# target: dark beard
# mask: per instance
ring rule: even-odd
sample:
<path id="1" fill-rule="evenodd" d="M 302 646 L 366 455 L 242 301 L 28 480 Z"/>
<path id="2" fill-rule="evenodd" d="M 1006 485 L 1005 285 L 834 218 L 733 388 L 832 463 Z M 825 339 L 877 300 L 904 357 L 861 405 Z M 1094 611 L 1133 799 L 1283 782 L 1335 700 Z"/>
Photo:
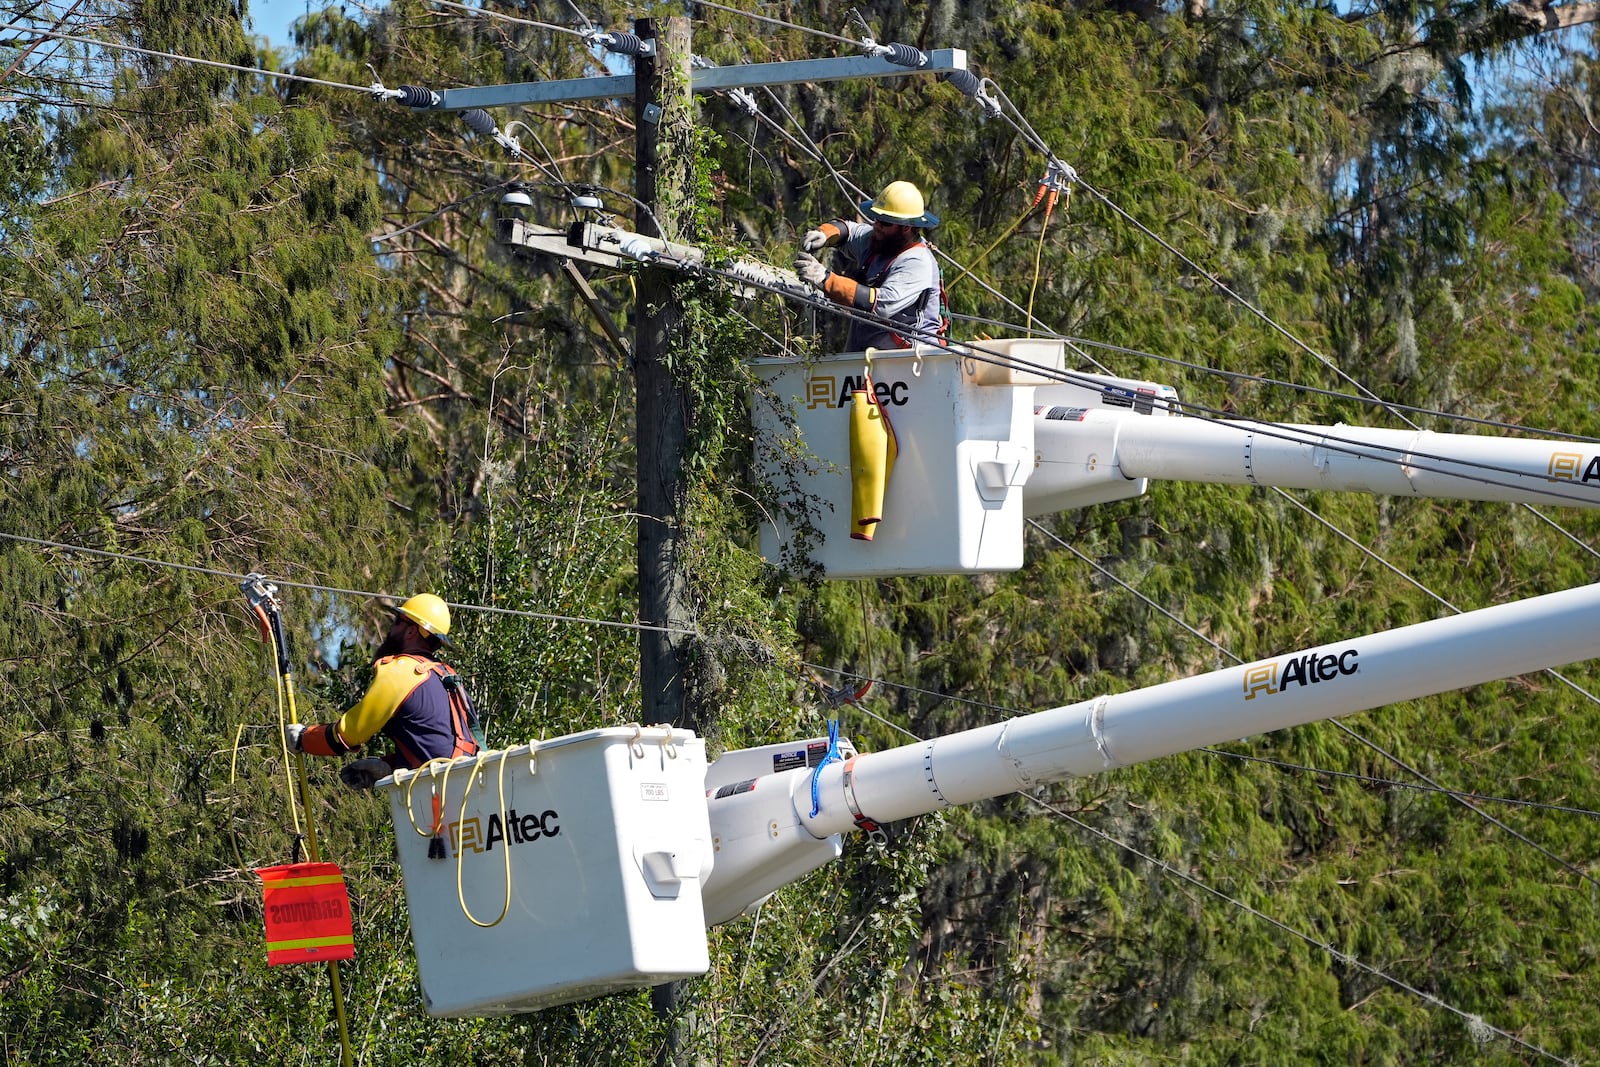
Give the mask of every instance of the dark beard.
<path id="1" fill-rule="evenodd" d="M 423 636 L 410 626 L 393 626 L 374 654 L 374 661 L 402 654 L 418 655 L 432 659 L 442 643 L 437 637 Z"/>
<path id="2" fill-rule="evenodd" d="M 896 233 L 884 233 L 874 230 L 869 240 L 868 255 L 884 257 L 894 257 L 916 242 L 917 236 L 914 230 L 910 231 L 903 237 Z"/>

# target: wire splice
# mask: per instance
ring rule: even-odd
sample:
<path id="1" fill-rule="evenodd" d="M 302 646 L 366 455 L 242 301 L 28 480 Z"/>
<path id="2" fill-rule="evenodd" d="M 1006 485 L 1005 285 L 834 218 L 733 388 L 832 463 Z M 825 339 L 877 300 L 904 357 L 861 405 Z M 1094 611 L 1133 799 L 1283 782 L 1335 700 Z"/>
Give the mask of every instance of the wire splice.
<path id="1" fill-rule="evenodd" d="M 1069 193 L 1071 184 L 1078 180 L 1078 174 L 1073 167 L 1053 156 L 1048 158 L 1046 175 L 1038 182 L 1041 187 L 1055 193 Z"/>

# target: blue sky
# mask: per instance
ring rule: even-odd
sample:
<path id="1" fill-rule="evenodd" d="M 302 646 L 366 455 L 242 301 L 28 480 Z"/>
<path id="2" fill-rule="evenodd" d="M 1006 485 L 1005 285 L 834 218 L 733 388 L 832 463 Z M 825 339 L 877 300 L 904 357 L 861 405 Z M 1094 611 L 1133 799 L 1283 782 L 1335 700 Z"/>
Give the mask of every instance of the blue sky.
<path id="1" fill-rule="evenodd" d="M 257 35 L 266 37 L 273 45 L 283 49 L 289 48 L 292 44 L 290 29 L 292 23 L 310 10 L 326 6 L 325 0 L 249 0 L 248 9 L 253 32 Z"/>

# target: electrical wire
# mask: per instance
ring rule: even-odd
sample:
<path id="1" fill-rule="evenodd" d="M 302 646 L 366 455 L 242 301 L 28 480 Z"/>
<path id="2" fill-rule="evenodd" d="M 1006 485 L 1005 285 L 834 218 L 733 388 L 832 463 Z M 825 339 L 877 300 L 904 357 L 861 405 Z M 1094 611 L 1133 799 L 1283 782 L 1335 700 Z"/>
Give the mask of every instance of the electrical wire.
<path id="1" fill-rule="evenodd" d="M 1519 834 L 1496 819 L 1476 807 L 1469 802 L 1458 797 L 1457 798 L 1458 802 L 1462 803 L 1471 810 L 1472 810 L 1484 818 L 1494 823 L 1524 842 L 1560 864 L 1570 870 L 1584 878 L 1588 878 L 1588 876 L 1581 871 L 1569 864 L 1564 860 L 1558 857 L 1544 849 L 1524 836 Z M 1031 126 L 1027 125 L 1025 120 L 1021 118 L 1020 114 L 1012 105 L 1012 109 L 1019 121 L 1012 123 L 1024 137 L 1027 140 L 1043 151 L 1046 156 L 1054 163 L 1058 162 L 1055 158 L 1052 153 L 1049 152 L 1048 148 L 1038 136 L 1036 132 L 1032 130 Z M 1381 753 L 1383 750 L 1374 745 L 1352 730 L 1342 724 L 1337 724 L 1348 733 L 1364 743 L 1369 745 Z M 1426 778 L 1413 768 L 1408 767 L 1396 757 L 1391 754 L 1383 753 L 1397 765 L 1420 777 Z M 1344 376 L 1354 385 L 1355 385 L 1358 391 L 1367 393 L 1372 399 L 1374 401 L 1381 404 L 1383 403 L 1375 394 L 1371 394 L 1370 391 L 1366 390 L 1352 379 L 1348 379 L 1348 376 Z M 1228 292 L 1242 303 L 1246 303 L 1246 306 L 1249 306 L 1264 318 L 1266 318 L 1265 313 L 1253 308 L 1253 305 L 1249 305 L 1230 290 L 1223 286 L 1224 291 Z M 1093 189 L 1085 183 L 1085 187 L 1090 189 L 1090 192 L 1098 196 L 1105 202 L 1109 203 L 1109 199 L 1103 197 L 1103 194 L 1099 194 L 1098 190 Z M 999 92 L 996 86 L 996 94 L 1002 98 L 1008 106 L 1010 104 L 1009 100 L 1004 98 L 1004 94 Z M 1291 340 L 1303 347 L 1307 347 L 1308 352 L 1309 350 L 1308 346 L 1304 346 L 1303 343 L 1298 341 L 1298 339 L 1291 336 Z M 1287 333 L 1287 331 L 1282 331 L 1282 327 L 1278 326 L 1273 320 L 1268 319 L 1269 322 L 1281 331 Z M 1072 177 L 1077 178 L 1075 172 L 1071 172 L 1069 167 L 1067 171 Z M 1027 315 L 1027 317 L 1032 320 L 1031 308 Z M 1220 280 L 1214 279 L 1215 284 L 1221 285 Z M 1402 421 L 1410 422 L 1401 415 Z M 1154 234 L 1151 234 L 1152 238 L 1159 240 Z M 1311 353 L 1321 359 L 1320 355 L 1313 353 Z M 1417 428 L 1415 424 L 1411 424 L 1413 429 Z M 1136 220 L 1132 220 L 1130 215 L 1129 217 L 1130 221 L 1136 222 Z M 1177 249 L 1170 249 L 1175 253 Z M 1211 277 L 1208 273 L 1206 276 L 1209 278 Z M 1165 241 L 1160 243 L 1166 245 Z M 1145 229 L 1141 225 L 1140 229 Z M 1534 514 L 1539 514 L 1536 510 Z M 1166 246 L 1170 248 L 1172 246 Z M 1530 508 L 1529 510 L 1535 510 Z M 1271 920 L 1275 922 L 1277 920 Z M 1216 414 L 1221 414 L 1220 412 Z"/>
<path id="2" fill-rule="evenodd" d="M 247 576 L 241 573 L 177 563 L 0 531 L 0 539 L 160 568 L 172 569 L 218 577 L 237 583 Z M 622 629 L 699 636 L 698 630 L 636 622 L 626 622 L 455 602 L 446 602 L 452 609 L 554 622 L 577 623 Z M 403 596 L 386 593 L 338 587 L 274 578 L 273 582 L 279 586 L 323 593 L 356 597 L 369 600 L 404 600 Z"/>
<path id="3" fill-rule="evenodd" d="M 475 7 L 449 0 L 427 0 L 432 4 L 439 7 L 454 9 L 482 18 L 555 31 L 569 34 L 585 39 L 590 35 L 590 31 L 579 30 L 569 27 L 527 19 L 488 9 Z"/>
<path id="4" fill-rule="evenodd" d="M 985 78 L 984 84 L 992 88 L 1002 115 L 1024 139 L 1046 158 L 1052 170 L 1078 185 L 1114 213 L 1158 245 L 1186 267 L 1204 277 L 1210 284 L 1260 320 L 1275 332 L 1360 392 L 1381 404 L 1412 429 L 1420 428 L 1398 410 L 1389 405 L 1323 354 L 1317 351 L 1263 310 L 1234 290 L 1141 222 L 1084 179 L 1072 168 L 1059 160 L 1018 109 L 997 85 Z M 1586 544 L 1559 524 L 1538 512 L 1531 503 L 1518 505 L 1567 533 L 1571 542 L 1583 548 L 1592 556 L 1600 559 L 1600 550 Z"/>
<path id="5" fill-rule="evenodd" d="M 1600 811 L 1579 807 L 1440 788 L 1426 783 L 1405 781 L 1305 765 L 1210 747 L 1196 750 L 1242 762 L 1256 763 L 1291 772 L 1313 774 L 1324 777 L 1352 780 L 1366 784 L 1464 798 L 1480 803 L 1493 803 L 1563 814 L 1578 815 L 1591 818 L 1600 818 Z"/>
<path id="6" fill-rule="evenodd" d="M 42 31 L 33 28 L 8 25 L 2 28 L 14 30 L 23 30 L 35 33 L 41 36 L 67 40 L 79 40 L 87 43 L 96 44 L 106 47 L 120 49 L 158 57 L 190 62 L 198 64 L 234 70 L 246 73 L 256 74 L 266 77 L 276 77 L 313 84 L 320 84 L 335 88 L 350 89 L 361 92 L 371 92 L 370 87 L 355 86 L 323 80 L 294 75 L 287 75 L 277 72 L 261 70 L 257 68 L 251 68 L 188 57 L 178 55 L 171 53 L 166 53 L 124 45 L 119 45 L 87 38 L 81 38 L 71 35 Z M 17 535 L 1 534 L 0 535 L 15 540 L 23 540 L 38 544 L 43 544 L 75 551 L 84 551 L 100 555 L 120 558 L 152 564 L 176 566 L 184 569 L 193 570 L 205 573 L 222 574 L 227 573 L 204 568 L 189 567 L 185 565 L 167 564 L 163 561 L 148 560 L 126 554 L 106 552 L 102 550 L 85 549 L 78 546 L 73 546 L 52 542 L 46 542 L 39 539 L 23 538 Z M 1294 343 L 1305 349 L 1308 353 L 1331 366 L 1326 359 L 1306 346 L 1291 334 L 1288 333 L 1272 319 L 1259 309 L 1234 293 L 1213 276 L 1202 270 L 1200 272 L 1212 282 L 1239 302 L 1243 306 L 1255 313 L 1270 325 L 1282 332 Z M 1112 202 L 1097 190 L 1083 183 L 1086 190 L 1123 216 L 1132 224 L 1172 252 L 1182 258 L 1175 248 L 1163 241 L 1156 235 L 1112 203 Z M 657 629 L 654 627 L 644 627 L 639 624 L 623 624 L 598 620 L 584 620 L 573 617 L 550 616 L 537 613 L 521 612 L 510 609 L 488 609 L 492 610 L 498 610 L 506 613 L 553 619 L 564 619 L 568 621 L 580 621 L 610 625 L 618 625 L 642 628 Z M 1043 147 L 1043 143 L 1021 117 L 1009 100 L 1005 98 L 1005 103 L 1012 108 L 1018 121 L 1014 124 L 1030 143 L 1042 148 L 1048 153 L 1048 149 Z M 284 582 L 283 584 L 312 589 L 319 589 L 323 591 L 353 593 L 357 595 L 373 595 L 351 590 L 341 590 L 331 587 L 316 586 L 303 583 Z M 1549 1055 L 1536 1047 L 1521 1041 L 1492 1027 L 1488 1028 L 1534 1051 L 1545 1055 Z M 1465 1017 L 1473 1018 L 1461 1012 L 1419 991 L 1411 990 L 1426 998 Z M 1370 396 L 1375 403 L 1385 403 L 1364 388 L 1346 376 L 1347 380 Z M 760 16 L 752 16 L 747 12 L 743 12 L 733 8 L 723 8 L 726 10 L 756 18 L 763 18 Z M 1288 930 L 1289 928 L 1266 916 L 1255 913 L 1262 918 Z M 762 19 L 768 21 L 790 26 L 797 29 L 804 29 L 806 28 L 782 23 L 781 20 Z M 1337 951 L 1330 946 L 1322 946 L 1337 955 Z M 1193 269 L 1200 270 L 1197 266 L 1193 265 L 1192 261 L 1184 260 L 1189 263 Z M 564 30 L 567 28 L 551 26 L 547 28 Z M 1072 821 L 1077 822 L 1063 813 L 1057 813 Z M 1189 877 L 1181 872 L 1172 871 L 1182 877 Z M 230 573 L 229 578 L 237 578 L 241 576 Z M 1248 906 L 1241 903 L 1240 906 L 1252 911 Z M 707 6 L 720 7 L 724 5 L 710 4 Z M 1206 888 L 1210 892 L 1215 892 L 1202 884 L 1201 888 Z M 451 4 L 445 3 L 445 6 L 462 6 Z M 1480 1025 L 1484 1025 L 1481 1020 L 1477 1020 Z M 436 0 L 436 2 L 445 2 L 445 0 Z M 1546 523 L 1552 521 L 1545 518 Z M 1559 525 L 1551 523 L 1559 529 Z M 1381 972 L 1372 971 L 1380 975 Z M 512 20 L 516 21 L 528 21 L 526 20 Z M 578 31 L 566 31 L 575 33 Z M 859 42 L 847 42 L 854 44 Z M 1093 828 L 1084 827 L 1088 830 Z M 1340 375 L 1344 373 L 1339 370 Z M 678 632 L 688 632 L 679 630 Z M 839 40 L 848 40 L 843 38 Z M 1100 831 L 1091 831 L 1097 833 Z M 1353 963 L 1359 963 L 1352 960 Z M 1402 985 L 1404 983 L 1396 983 Z"/>
<path id="7" fill-rule="evenodd" d="M 372 86 L 359 86 L 322 79 L 211 60 L 98 39 L 15 24 L 2 24 L 0 29 L 30 33 L 42 37 L 80 43 L 157 58 L 227 70 L 268 78 L 323 86 L 337 89 L 355 91 L 370 96 L 374 93 Z"/>
<path id="8" fill-rule="evenodd" d="M 803 125 L 770 87 L 764 87 L 767 94 L 799 133 L 797 137 L 753 105 L 747 109 L 748 113 L 763 122 L 792 145 L 825 167 L 847 200 L 860 201 L 871 199 L 867 193 L 836 168 L 806 131 Z M 1110 373 L 1108 369 L 1079 348 L 1074 339 L 1050 332 L 1043 322 L 1033 317 L 1030 310 L 1024 308 L 974 273 L 977 263 L 968 268 L 931 242 L 926 242 L 935 257 L 959 269 L 957 281 L 968 277 L 989 295 L 1016 311 L 1021 312 L 1040 329 L 1042 335 L 1064 340 L 1079 357 L 1103 372 Z M 1033 327 L 1020 327 L 1016 332 L 1026 332 Z"/>
<path id="9" fill-rule="evenodd" d="M 825 39 L 831 40 L 859 48 L 863 42 L 826 31 L 819 30 L 772 17 L 758 14 L 708 0 L 695 0 L 695 6 L 707 7 L 738 15 L 756 21 L 782 28 L 795 30 Z"/>
<path id="10" fill-rule="evenodd" d="M 1254 375 L 1227 371 L 1176 358 L 1064 334 L 1050 330 L 1032 314 L 1031 307 L 1025 309 L 990 286 L 972 271 L 998 245 L 998 240 L 988 248 L 971 267 L 965 267 L 934 245 L 929 244 L 935 255 L 959 268 L 953 284 L 969 276 L 990 294 L 1001 299 L 1016 311 L 1022 312 L 1030 325 L 1024 326 L 971 316 L 951 315 L 956 319 L 999 326 L 1015 332 L 1031 334 L 1037 326 L 1041 337 L 1063 341 L 1077 354 L 1105 373 L 1112 373 L 1104 365 L 1083 351 L 1083 347 L 1093 347 L 1179 366 L 1198 372 L 1234 381 L 1249 381 L 1276 386 L 1308 394 L 1351 400 L 1384 408 L 1394 413 L 1410 412 L 1464 423 L 1530 432 L 1567 439 L 1600 443 L 1600 439 L 1558 431 L 1530 431 L 1523 427 L 1501 421 L 1476 418 L 1437 410 L 1398 404 L 1384 400 L 1345 376 L 1360 391 L 1355 395 Z M 806 132 L 805 128 L 769 86 L 764 90 L 800 134 L 795 135 L 757 108 L 749 107 L 747 111 L 813 160 L 822 164 L 847 198 L 868 199 L 867 194 L 834 166 L 820 147 Z M 1085 182 L 1073 169 L 1060 162 L 1018 113 L 1018 130 L 1052 162 L 1052 174 L 1068 176 L 1110 205 L 1122 216 L 1136 223 L 1127 213 Z M 1041 182 L 1041 195 L 1036 197 L 1032 206 L 1002 235 L 1001 240 L 1012 233 L 1051 191 Z M 1542 519 L 1590 551 L 1594 551 L 1552 520 L 1540 514 Z M 1325 363 L 1333 365 L 1296 339 L 1297 343 Z M 1184 258 L 1184 263 L 1199 272 L 1205 273 L 1199 266 Z M 1406 418 L 1405 421 L 1414 428 L 1419 428 Z M 1172 247 L 1173 253 L 1181 257 L 1181 253 Z"/>
<path id="11" fill-rule="evenodd" d="M 1335 427 L 1305 427 L 1262 420 L 1240 420 L 1219 409 L 1196 403 L 1179 401 L 1183 415 L 1233 427 L 1258 436 L 1322 448 L 1354 458 L 1390 462 L 1408 469 L 1453 477 L 1491 487 L 1514 489 L 1558 501 L 1594 505 L 1595 497 L 1547 484 L 1527 484 L 1533 477 L 1513 467 L 1419 451 L 1408 446 L 1384 444 L 1340 435 Z M 911 340 L 932 346 L 945 347 L 945 341 L 934 333 L 909 324 L 898 323 L 835 303 L 818 293 L 809 297 L 780 286 L 768 284 L 732 270 L 659 256 L 650 261 L 684 271 L 719 276 L 735 284 L 759 289 L 857 323 L 891 327 Z M 996 349 L 986 349 L 981 341 L 960 343 L 962 357 L 1013 370 L 1024 370 L 1066 384 L 1077 384 L 1100 392 L 1105 383 L 1085 375 L 1017 358 Z M 1509 482 L 1486 475 L 1499 473 L 1517 479 Z M 1484 471 L 1485 475 L 1468 475 L 1461 470 Z"/>
<path id="12" fill-rule="evenodd" d="M 1460 1009 L 1435 995 L 1408 983 L 1314 936 L 1273 917 L 1182 870 L 1122 840 L 1031 794 L 1022 794 L 1031 802 L 1057 817 L 1151 865 L 1162 873 L 1191 885 L 1209 895 L 1225 902 L 1261 921 L 1322 951 L 1335 961 L 1362 971 L 1418 998 L 1428 1004 L 1464 1019 L 1475 1033 L 1491 1033 L 1514 1045 L 1563 1065 L 1570 1061 L 1488 1022 L 1480 1015 Z"/>

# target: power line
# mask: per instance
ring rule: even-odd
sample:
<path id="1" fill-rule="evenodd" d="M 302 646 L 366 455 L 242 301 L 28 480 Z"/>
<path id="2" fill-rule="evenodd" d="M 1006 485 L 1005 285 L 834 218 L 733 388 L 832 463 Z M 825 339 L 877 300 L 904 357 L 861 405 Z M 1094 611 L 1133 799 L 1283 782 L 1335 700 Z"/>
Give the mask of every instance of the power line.
<path id="1" fill-rule="evenodd" d="M 1192 402 L 1179 401 L 1185 416 L 1236 427 L 1256 435 L 1296 444 L 1309 444 L 1356 458 L 1387 462 L 1413 470 L 1445 475 L 1487 486 L 1516 489 L 1560 501 L 1593 504 L 1595 498 L 1544 484 L 1528 485 L 1525 472 L 1507 466 L 1418 451 L 1407 446 L 1383 444 L 1339 435 L 1336 427 L 1303 428 L 1267 420 L 1239 420 L 1218 409 Z M 666 256 L 652 256 L 651 262 L 692 273 L 714 274 L 740 286 L 758 288 L 850 321 L 877 326 L 890 326 L 910 340 L 942 348 L 947 343 L 936 334 L 909 324 L 898 323 L 833 302 L 818 294 L 808 296 L 734 270 L 675 260 Z M 1086 375 L 1019 359 L 995 349 L 986 349 L 980 341 L 960 343 L 960 352 L 966 357 L 997 366 L 1026 370 L 1066 384 L 1075 384 L 1099 391 L 1106 384 Z M 1484 475 L 1470 475 L 1440 463 L 1470 470 L 1511 476 L 1520 480 L 1507 481 Z"/>
<path id="2" fill-rule="evenodd" d="M 588 30 L 578 30 L 571 27 L 531 20 L 484 8 L 477 8 L 449 0 L 427 0 L 436 6 L 459 10 L 473 16 L 571 34 L 578 37 L 588 39 L 594 34 L 593 23 Z"/>
<path id="3" fill-rule="evenodd" d="M 1141 222 L 1080 176 L 1073 168 L 1059 160 L 1000 88 L 988 80 L 1001 106 L 996 109 L 1026 140 L 1045 156 L 1051 170 L 1076 184 L 1165 250 L 1186 267 L 1198 273 L 1212 285 L 1258 318 L 1290 343 L 1320 363 L 1363 394 L 1382 404 L 1404 423 L 1414 429 L 1420 428 L 1399 410 L 1389 405 L 1323 354 L 1317 351 L 1263 310 L 1234 290 Z M 1586 545 L 1554 520 L 1544 516 L 1531 505 L 1525 503 L 1520 506 L 1561 530 L 1574 543 L 1586 548 L 1591 555 L 1600 558 L 1600 551 Z"/>
<path id="4" fill-rule="evenodd" d="M 0 24 L 0 30 L 26 32 L 42 37 L 80 43 L 180 62 L 233 71 L 262 77 L 303 83 L 359 92 L 370 96 L 382 86 L 360 86 L 282 72 L 233 64 L 88 37 L 57 32 L 24 25 Z"/>
<path id="5" fill-rule="evenodd" d="M 1196 750 L 1240 761 L 1262 764 L 1284 770 L 1333 778 L 1345 779 L 1388 788 L 1396 788 L 1468 799 L 1477 802 L 1502 804 L 1558 813 L 1600 818 L 1600 811 L 1578 807 L 1449 789 L 1419 782 L 1410 782 L 1305 765 L 1210 747 Z"/>
<path id="6" fill-rule="evenodd" d="M 1022 794 L 1028 800 L 1061 819 L 1131 854 L 1169 876 L 1185 882 L 1218 899 L 1230 904 L 1253 917 L 1322 951 L 1336 961 L 1356 968 L 1420 999 L 1428 1004 L 1457 1016 L 1466 1022 L 1473 1031 L 1491 1033 L 1530 1052 L 1559 1063 L 1569 1063 L 1566 1059 L 1488 1022 L 1480 1015 L 1467 1012 L 1372 965 L 1334 946 L 1269 915 L 1186 872 L 1114 836 L 1031 794 Z"/>
<path id="7" fill-rule="evenodd" d="M 178 570 L 227 579 L 236 584 L 248 577 L 242 573 L 178 563 L 130 554 L 31 537 L 0 531 L 0 539 L 159 568 Z M 457 602 L 447 602 L 452 609 L 554 622 L 574 623 L 640 631 L 648 631 L 699 636 L 696 630 L 632 622 L 626 622 Z M 346 588 L 297 581 L 269 576 L 275 585 L 316 592 L 356 597 L 369 600 L 402 601 L 404 596 L 381 592 Z"/>
<path id="8" fill-rule="evenodd" d="M 743 10 L 709 0 L 695 0 L 695 6 L 707 7 L 738 15 L 756 21 L 798 31 L 860 48 L 864 42 L 836 34 L 797 24 L 780 19 Z"/>

